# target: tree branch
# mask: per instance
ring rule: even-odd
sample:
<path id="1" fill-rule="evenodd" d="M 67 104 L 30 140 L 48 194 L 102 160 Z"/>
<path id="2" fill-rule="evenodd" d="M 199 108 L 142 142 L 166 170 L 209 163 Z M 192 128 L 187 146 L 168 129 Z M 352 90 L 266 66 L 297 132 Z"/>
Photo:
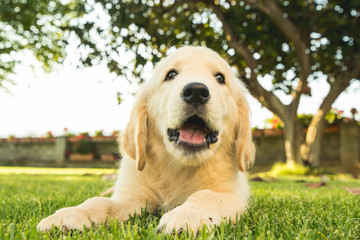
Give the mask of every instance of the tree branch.
<path id="1" fill-rule="evenodd" d="M 245 2 L 262 12 L 270 18 L 279 29 L 283 32 L 287 39 L 288 39 L 294 43 L 296 49 L 296 53 L 299 61 L 300 69 L 300 80 L 298 85 L 295 90 L 292 94 L 293 99 L 292 104 L 296 110 L 298 107 L 301 95 L 308 89 L 307 83 L 308 77 L 312 74 L 311 67 L 311 61 L 310 54 L 306 52 L 308 51 L 306 42 L 302 39 L 300 31 L 296 27 L 291 21 L 290 19 L 285 16 L 285 14 L 279 6 L 276 0 L 267 0 L 262 2 L 254 0 L 245 0 Z"/>
<path id="2" fill-rule="evenodd" d="M 342 92 L 349 86 L 351 81 L 356 78 L 360 78 L 360 60 L 354 60 L 354 61 L 347 71 L 344 72 L 337 77 L 334 82 L 330 87 L 330 90 L 328 94 L 327 94 L 319 108 L 320 109 L 325 111 L 326 112 L 330 110 L 331 106 L 333 103 Z"/>
<path id="3" fill-rule="evenodd" d="M 240 54 L 245 61 L 251 72 L 249 81 L 246 82 L 252 95 L 264 106 L 277 115 L 283 119 L 285 106 L 273 93 L 266 90 L 260 84 L 257 79 L 257 68 L 258 64 L 252 54 L 251 51 L 238 40 L 232 28 L 229 24 L 224 14 L 221 10 L 219 5 L 217 5 L 212 1 L 206 2 L 209 4 L 211 9 L 222 23 L 225 36 L 229 46 L 235 49 L 236 53 Z"/>

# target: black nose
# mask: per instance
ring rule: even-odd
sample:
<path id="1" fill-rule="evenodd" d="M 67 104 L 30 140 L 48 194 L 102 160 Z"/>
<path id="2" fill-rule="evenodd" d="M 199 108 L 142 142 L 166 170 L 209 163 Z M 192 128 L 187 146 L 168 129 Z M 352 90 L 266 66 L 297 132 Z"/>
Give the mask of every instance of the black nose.
<path id="1" fill-rule="evenodd" d="M 183 88 L 181 95 L 182 98 L 186 103 L 194 105 L 196 107 L 199 105 L 206 103 L 210 98 L 209 90 L 207 86 L 201 83 L 197 82 L 193 82 L 188 84 Z"/>

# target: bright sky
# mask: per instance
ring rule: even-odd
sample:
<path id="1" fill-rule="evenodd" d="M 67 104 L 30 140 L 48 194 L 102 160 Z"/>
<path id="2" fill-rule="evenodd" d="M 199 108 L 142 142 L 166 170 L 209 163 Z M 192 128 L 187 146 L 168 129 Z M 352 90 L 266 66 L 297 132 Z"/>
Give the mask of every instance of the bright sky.
<path id="1" fill-rule="evenodd" d="M 103 129 L 107 135 L 114 130 L 123 129 L 126 125 L 133 100 L 131 95 L 125 98 L 121 105 L 117 104 L 116 92 L 126 92 L 129 88 L 134 89 L 126 80 L 116 79 L 114 75 L 110 73 L 104 65 L 80 70 L 75 67 L 74 63 L 71 59 L 50 74 L 44 73 L 37 62 L 28 62 L 18 66 L 15 75 L 11 77 L 17 85 L 6 84 L 9 92 L 0 89 L 0 137 L 6 138 L 11 135 L 21 137 L 45 135 L 46 131 L 51 131 L 55 136 L 62 135 L 65 127 L 75 133 L 87 131 L 93 134 L 95 130 Z M 300 113 L 314 113 L 328 90 L 327 84 L 323 80 L 311 84 L 313 98 L 303 97 L 300 108 Z M 333 106 L 344 111 L 349 116 L 351 107 L 360 108 L 360 100 L 359 96 L 360 84 L 357 80 L 341 95 Z M 271 117 L 272 113 L 261 107 L 255 99 L 249 98 L 252 111 L 252 125 L 262 127 L 265 119 Z M 271 86 L 271 80 L 264 80 L 262 84 L 266 87 Z M 282 96 L 282 101 L 287 102 L 286 96 Z"/>
<path id="2" fill-rule="evenodd" d="M 118 79 L 113 81 L 114 75 L 110 74 L 104 65 L 81 70 L 76 69 L 74 65 L 66 65 L 49 74 L 47 74 L 39 70 L 32 71 L 31 67 L 22 65 L 21 67 L 17 67 L 17 73 L 14 77 L 16 85 L 8 85 L 9 92 L 0 91 L 0 137 L 6 137 L 10 135 L 21 136 L 40 136 L 44 134 L 48 131 L 52 131 L 54 135 L 63 135 L 65 126 L 71 132 L 75 133 L 88 131 L 93 134 L 95 130 L 103 129 L 108 135 L 114 130 L 124 127 L 127 121 L 129 109 L 132 104 L 132 98 L 125 99 L 121 105 L 117 105 L 117 92 L 129 88 L 128 82 Z"/>

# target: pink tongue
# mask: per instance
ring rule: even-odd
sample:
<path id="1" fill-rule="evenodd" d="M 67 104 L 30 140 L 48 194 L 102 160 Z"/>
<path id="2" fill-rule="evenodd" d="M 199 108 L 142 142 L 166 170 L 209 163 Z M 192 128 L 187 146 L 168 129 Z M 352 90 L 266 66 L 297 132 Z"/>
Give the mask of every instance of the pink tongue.
<path id="1" fill-rule="evenodd" d="M 196 128 L 186 127 L 184 127 L 180 129 L 180 140 L 187 143 L 196 144 L 202 144 L 206 135 L 206 134 L 203 130 Z"/>

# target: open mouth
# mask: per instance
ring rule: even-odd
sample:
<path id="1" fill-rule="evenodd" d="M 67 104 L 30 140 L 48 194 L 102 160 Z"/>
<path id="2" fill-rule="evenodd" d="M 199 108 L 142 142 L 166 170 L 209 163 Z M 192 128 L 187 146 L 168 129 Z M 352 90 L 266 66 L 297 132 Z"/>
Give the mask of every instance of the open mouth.
<path id="1" fill-rule="evenodd" d="M 213 131 L 208 127 L 203 119 L 197 115 L 190 116 L 192 117 L 187 118 L 181 127 L 176 129 L 168 129 L 167 132 L 170 142 L 175 142 L 175 144 L 184 145 L 182 146 L 193 148 L 201 148 L 205 147 L 209 148 L 210 144 L 216 143 L 218 139 L 217 137 L 219 132 L 217 131 Z"/>

